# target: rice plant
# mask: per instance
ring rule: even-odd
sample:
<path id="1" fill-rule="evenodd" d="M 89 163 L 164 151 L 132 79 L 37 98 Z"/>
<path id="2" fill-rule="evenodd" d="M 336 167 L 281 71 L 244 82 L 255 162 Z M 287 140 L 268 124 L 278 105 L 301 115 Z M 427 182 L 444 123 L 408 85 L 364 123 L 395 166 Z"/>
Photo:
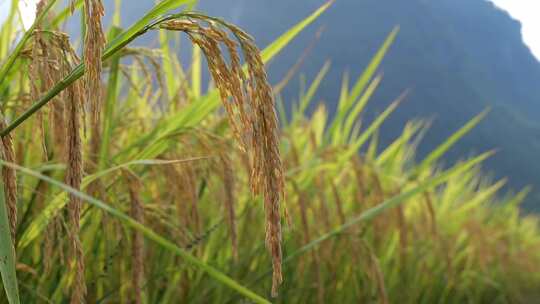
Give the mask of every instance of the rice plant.
<path id="1" fill-rule="evenodd" d="M 0 214 L 2 303 L 234 303 L 238 302 L 327 303 L 372 302 L 397 303 L 528 303 L 540 296 L 540 240 L 537 217 L 520 215 L 519 205 L 528 191 L 502 196 L 498 193 L 505 181 L 492 181 L 480 171 L 481 162 L 494 153 L 490 151 L 446 167 L 438 164 L 445 152 L 488 114 L 482 112 L 421 161 L 416 161 L 415 150 L 429 124 L 423 121 L 411 121 L 387 148 L 378 145 L 378 129 L 407 96 L 406 92 L 372 121 L 363 122 L 361 114 L 383 78 L 375 73 L 399 31 L 392 31 L 363 73 L 352 84 L 345 76 L 335 116 L 330 116 L 325 107 L 312 101 L 331 64 L 326 64 L 287 114 L 268 81 L 264 65 L 332 4 L 328 2 L 261 50 L 250 35 L 230 22 L 195 11 L 193 0 L 163 0 L 127 29 L 119 28 L 121 14 L 116 10 L 111 28 L 102 28 L 103 7 L 100 0 L 72 1 L 65 7 L 53 0 L 41 0 L 34 24 L 20 36 L 15 8 L 0 31 L 0 71 L 2 188 Z M 82 10 L 80 50 L 60 27 L 76 10 Z M 191 42 L 192 60 L 180 60 L 170 38 L 180 34 Z M 154 49 L 131 46 L 134 39 L 157 32 L 161 45 Z M 212 77 L 207 90 L 202 89 L 204 66 Z"/>

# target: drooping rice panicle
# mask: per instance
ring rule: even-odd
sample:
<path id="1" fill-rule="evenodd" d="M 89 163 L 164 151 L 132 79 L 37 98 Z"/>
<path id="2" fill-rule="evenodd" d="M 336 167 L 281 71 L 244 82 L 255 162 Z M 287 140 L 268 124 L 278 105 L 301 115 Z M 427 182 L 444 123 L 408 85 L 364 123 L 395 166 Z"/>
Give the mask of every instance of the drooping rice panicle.
<path id="1" fill-rule="evenodd" d="M 76 189 L 80 189 L 82 178 L 83 163 L 82 158 L 80 109 L 77 89 L 72 86 L 68 90 L 67 111 L 67 116 L 68 134 L 67 139 L 68 145 L 67 149 L 68 153 L 68 166 L 66 172 L 66 184 Z M 72 289 L 71 304 L 83 303 L 85 298 L 86 292 L 84 254 L 79 234 L 80 230 L 81 207 L 82 203 L 80 198 L 70 193 L 69 197 L 68 210 L 70 245 L 70 265 L 75 277 Z"/>
<path id="2" fill-rule="evenodd" d="M 3 165 L 2 170 L 2 177 L 4 188 L 4 193 L 10 227 L 13 242 L 15 241 L 17 224 L 17 183 L 15 169 Z M 16 163 L 12 136 L 9 134 L 1 138 L 1 158 L 6 161 L 12 163 Z M 6 124 L 3 117 L 0 117 L 0 128 L 5 128 Z"/>
<path id="3" fill-rule="evenodd" d="M 198 14 L 186 14 L 187 19 L 177 19 L 168 21 L 159 26 L 165 29 L 186 32 L 193 43 L 200 47 L 207 60 L 209 69 L 218 89 L 232 128 L 243 150 L 250 154 L 252 189 L 254 193 L 262 193 L 266 220 L 266 245 L 271 255 L 273 268 L 272 291 L 272 296 L 277 296 L 277 290 L 282 281 L 281 263 L 282 259 L 281 242 L 281 224 L 280 203 L 284 195 L 284 186 L 283 173 L 279 149 L 278 128 L 273 96 L 259 51 L 252 38 L 240 29 L 227 23 Z M 232 41 L 219 26 L 223 27 L 230 31 L 237 40 L 248 68 L 248 77 L 244 76 L 243 72 L 239 66 L 239 57 Z M 231 67 L 228 66 L 220 48 L 220 43 L 226 44 L 231 60 Z M 211 24 L 205 27 L 203 23 Z M 244 84 L 242 89 L 239 84 Z"/>
<path id="4" fill-rule="evenodd" d="M 102 99 L 101 77 L 102 65 L 101 59 L 106 40 L 102 25 L 102 18 L 104 15 L 104 8 L 101 0 L 84 0 L 85 7 L 84 11 L 85 15 L 85 21 L 86 29 L 84 43 L 84 52 L 83 57 L 86 70 L 84 83 L 85 97 L 91 110 L 91 119 L 93 128 L 98 126 L 98 117 L 100 114 Z"/>
<path id="5" fill-rule="evenodd" d="M 65 183 L 75 189 L 80 190 L 83 176 L 83 169 L 82 140 L 81 136 L 82 128 L 83 98 L 84 90 L 82 81 L 77 81 L 66 88 L 64 96 L 67 131 L 66 143 L 67 163 L 65 178 Z M 67 226 L 70 246 L 69 256 L 68 260 L 71 272 L 75 276 L 72 285 L 70 304 L 84 303 L 86 298 L 87 288 L 85 280 L 85 269 L 84 254 L 80 237 L 80 225 L 82 202 L 80 198 L 73 194 L 69 194 L 69 201 L 67 206 L 68 222 Z M 71 70 L 71 66 L 78 63 L 79 59 L 70 45 L 68 37 L 64 35 L 59 41 L 59 45 L 63 52 L 63 67 L 66 74 Z"/>

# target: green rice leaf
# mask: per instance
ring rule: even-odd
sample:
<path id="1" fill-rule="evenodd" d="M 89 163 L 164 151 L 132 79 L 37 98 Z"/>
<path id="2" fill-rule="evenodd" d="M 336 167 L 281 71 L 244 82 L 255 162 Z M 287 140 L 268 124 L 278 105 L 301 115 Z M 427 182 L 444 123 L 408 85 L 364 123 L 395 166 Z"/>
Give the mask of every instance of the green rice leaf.
<path id="1" fill-rule="evenodd" d="M 421 172 L 426 169 L 431 165 L 438 160 L 458 141 L 465 135 L 471 131 L 489 112 L 489 109 L 487 109 L 482 112 L 473 118 L 466 124 L 461 128 L 449 137 L 445 142 L 440 145 L 427 156 L 418 166 L 413 172 L 413 175 Z"/>
<path id="2" fill-rule="evenodd" d="M 4 186 L 3 182 L 0 182 L 0 272 L 5 292 L 9 303 L 12 304 L 16 304 L 20 303 L 16 271 L 16 263 L 15 252 L 12 239 L 9 221 L 7 213 L 7 209 L 4 192 Z"/>
<path id="3" fill-rule="evenodd" d="M 331 6 L 334 0 L 332 0 L 327 2 L 302 21 L 294 26 L 268 46 L 261 54 L 263 61 L 266 62 L 277 55 L 282 49 L 286 46 L 306 27 L 314 21 L 325 11 Z"/>

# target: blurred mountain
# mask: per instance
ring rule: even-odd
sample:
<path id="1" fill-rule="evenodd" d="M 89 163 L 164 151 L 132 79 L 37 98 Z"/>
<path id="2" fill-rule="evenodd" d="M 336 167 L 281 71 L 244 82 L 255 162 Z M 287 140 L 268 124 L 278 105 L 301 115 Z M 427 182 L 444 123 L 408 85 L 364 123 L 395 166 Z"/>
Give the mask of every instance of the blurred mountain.
<path id="1" fill-rule="evenodd" d="M 540 190 L 540 162 L 536 160 L 540 155 L 540 64 L 522 40 L 520 23 L 512 19 L 509 14 L 485 0 L 337 0 L 333 6 L 307 31 L 270 64 L 270 77 L 276 83 L 282 78 L 310 44 L 319 28 L 323 27 L 323 34 L 301 68 L 301 73 L 312 79 L 327 59 L 332 61 L 332 69 L 321 87 L 318 95 L 332 110 L 335 106 L 343 73 L 348 70 L 353 78 L 363 70 L 386 36 L 398 24 L 401 29 L 397 39 L 383 64 L 384 79 L 368 110 L 368 116 L 378 113 L 406 89 L 410 88 L 413 92 L 381 130 L 382 143 L 386 144 L 399 134 L 405 122 L 414 118 L 433 118 L 433 125 L 420 146 L 420 156 L 430 151 L 471 118 L 487 107 L 491 108 L 490 114 L 477 128 L 448 153 L 446 161 L 450 162 L 470 154 L 496 148 L 500 151 L 484 166 L 498 178 L 510 176 L 509 186 L 515 190 L 531 184 Z M 199 9 L 213 15 L 221 16 L 240 25 L 253 35 L 261 48 L 324 2 L 323 1 L 255 0 L 230 0 L 226 1 L 200 0 Z M 290 101 L 298 97 L 298 80 L 284 92 L 285 100 Z M 535 192 L 527 203 L 526 208 L 540 210 L 539 192 Z"/>

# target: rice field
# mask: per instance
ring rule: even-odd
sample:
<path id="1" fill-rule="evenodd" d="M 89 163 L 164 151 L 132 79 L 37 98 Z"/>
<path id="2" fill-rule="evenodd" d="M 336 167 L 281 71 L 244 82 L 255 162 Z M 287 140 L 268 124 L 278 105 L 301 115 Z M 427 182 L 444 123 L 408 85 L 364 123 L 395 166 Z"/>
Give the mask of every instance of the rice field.
<path id="1" fill-rule="evenodd" d="M 103 27 L 104 8 L 100 0 L 73 0 L 64 7 L 62 1 L 40 0 L 34 25 L 22 33 L 15 0 L 0 33 L 0 127 L 1 145 L 0 242 L 1 303 L 462 303 L 534 303 L 540 299 L 540 229 L 538 216 L 522 214 L 519 206 L 529 190 L 504 194 L 505 180 L 494 180 L 482 172 L 481 163 L 496 152 L 488 151 L 453 164 L 440 165 L 445 153 L 490 113 L 480 113 L 421 160 L 414 153 L 429 125 L 427 121 L 411 120 L 391 145 L 381 146 L 378 141 L 379 128 L 407 96 L 406 91 L 372 121 L 363 120 L 363 111 L 382 80 L 377 70 L 399 32 L 398 27 L 387 36 L 364 71 L 344 76 L 336 110 L 316 103 L 317 90 L 330 66 L 325 64 L 289 110 L 266 76 L 265 65 L 333 4 L 328 2 L 264 47 L 242 29 L 225 20 L 196 11 L 192 0 L 162 0 L 130 27 L 120 28 L 121 10 L 115 9 L 111 27 Z M 60 29 L 76 11 L 81 11 L 81 37 L 70 37 Z M 180 59 L 173 40 L 179 36 L 186 38 L 192 57 Z M 157 35 L 158 47 L 135 47 L 131 44 L 144 35 Z M 211 76 L 210 84 L 204 83 L 203 70 Z"/>

